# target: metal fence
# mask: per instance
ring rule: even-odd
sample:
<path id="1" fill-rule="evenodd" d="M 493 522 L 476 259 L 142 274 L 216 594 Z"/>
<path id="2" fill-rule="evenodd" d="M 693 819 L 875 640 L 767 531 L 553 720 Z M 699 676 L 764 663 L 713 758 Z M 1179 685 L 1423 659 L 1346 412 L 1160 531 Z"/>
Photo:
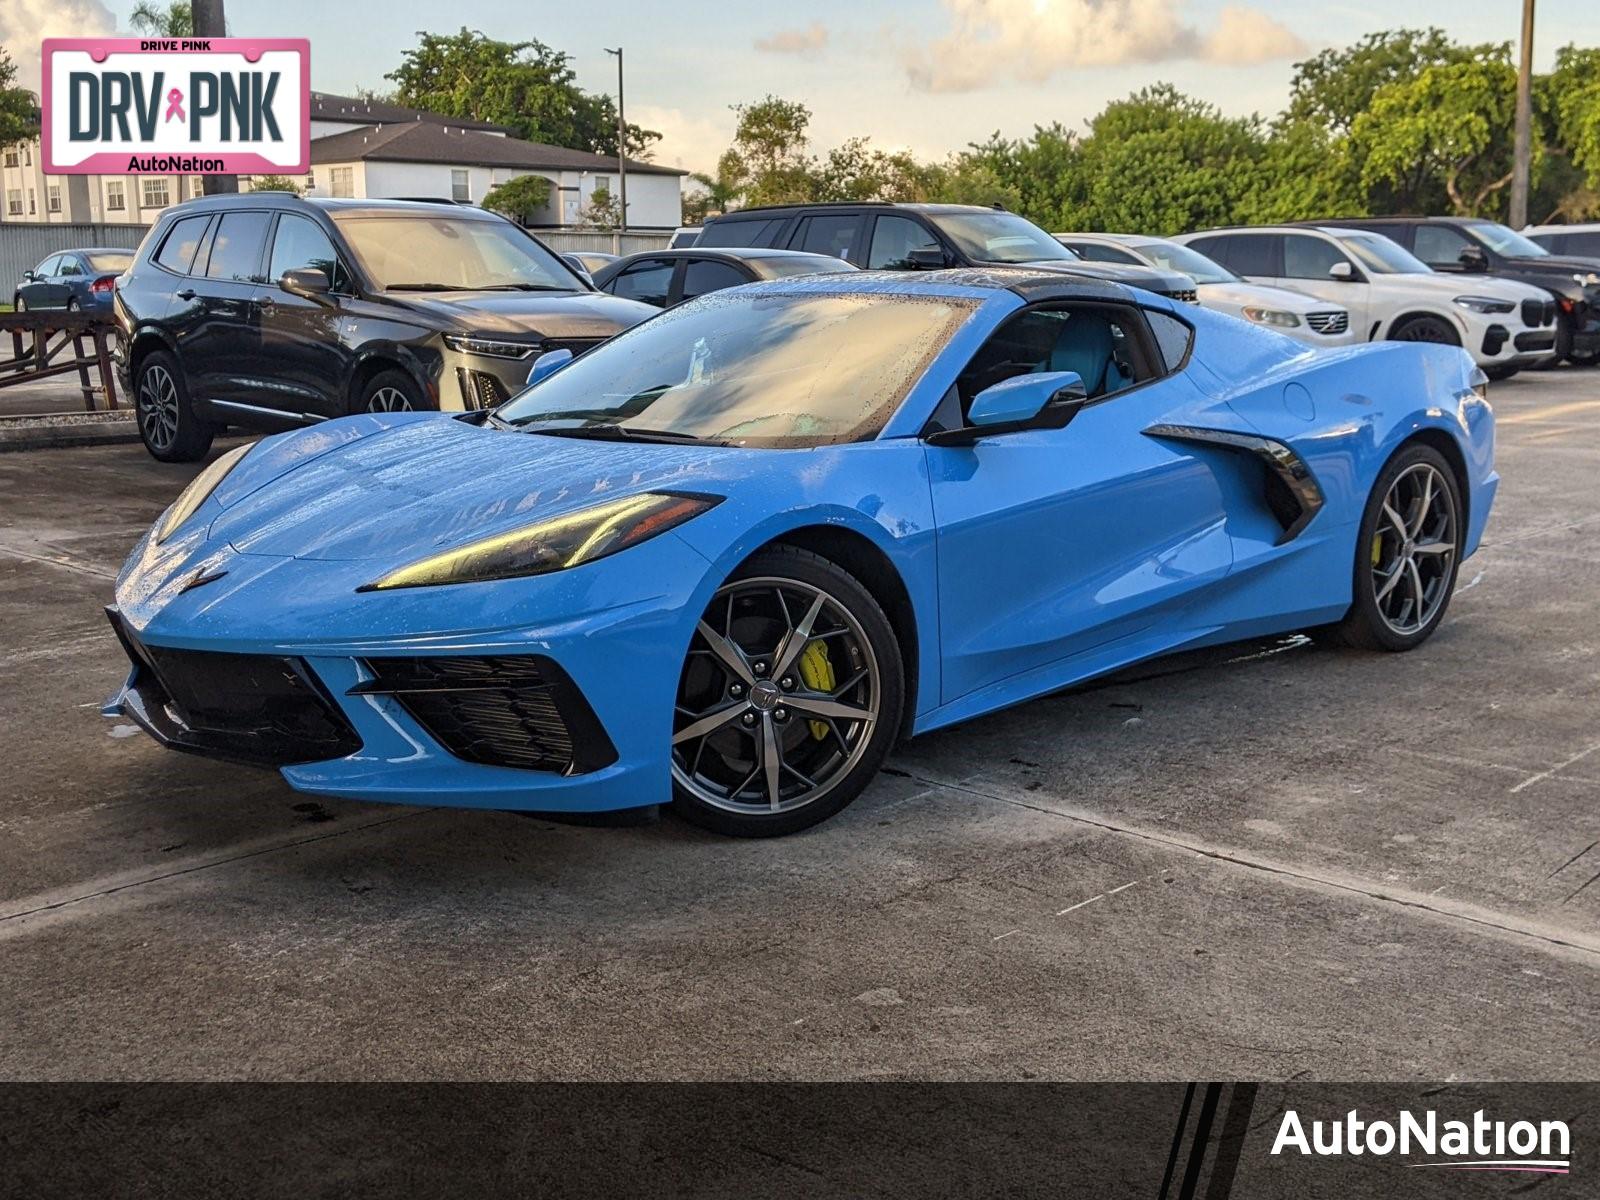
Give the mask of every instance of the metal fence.
<path id="1" fill-rule="evenodd" d="M 149 228 L 145 225 L 109 223 L 25 223 L 5 221 L 0 223 L 0 303 L 9 304 L 24 272 L 34 267 L 51 254 L 81 247 L 114 247 L 135 249 Z"/>
<path id="2" fill-rule="evenodd" d="M 136 248 L 150 227 L 143 225 L 107 223 L 28 223 L 0 221 L 0 304 L 8 304 L 24 273 L 55 252 L 82 247 L 111 247 Z M 561 252 L 596 251 L 623 255 L 667 247 L 671 233 L 536 230 L 531 231 L 553 249 Z"/>

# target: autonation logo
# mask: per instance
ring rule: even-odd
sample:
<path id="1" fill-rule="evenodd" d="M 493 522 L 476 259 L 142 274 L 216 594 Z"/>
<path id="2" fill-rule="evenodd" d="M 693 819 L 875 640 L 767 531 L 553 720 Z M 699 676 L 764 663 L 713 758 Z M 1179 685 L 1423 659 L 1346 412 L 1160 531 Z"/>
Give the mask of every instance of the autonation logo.
<path id="1" fill-rule="evenodd" d="M 1565 1175 L 1570 1172 L 1570 1132 L 1566 1123 L 1558 1120 L 1537 1122 L 1489 1120 L 1481 1109 L 1469 1121 L 1440 1119 L 1431 1109 L 1419 1116 L 1403 1109 L 1391 1120 L 1364 1120 L 1354 1108 L 1340 1120 L 1311 1120 L 1309 1131 L 1296 1110 L 1286 1110 L 1270 1153 L 1277 1156 L 1294 1150 L 1304 1156 L 1331 1157 L 1371 1155 L 1375 1157 L 1420 1155 L 1434 1161 L 1406 1163 L 1407 1167 L 1514 1172 Z"/>

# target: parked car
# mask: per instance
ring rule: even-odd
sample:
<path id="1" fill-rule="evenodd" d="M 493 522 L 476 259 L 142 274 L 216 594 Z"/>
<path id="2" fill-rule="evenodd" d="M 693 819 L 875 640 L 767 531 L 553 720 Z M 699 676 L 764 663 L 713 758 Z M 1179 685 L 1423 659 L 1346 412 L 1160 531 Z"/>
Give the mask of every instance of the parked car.
<path id="1" fill-rule="evenodd" d="M 1423 644 L 1443 620 L 1462 561 L 1477 549 L 1495 497 L 1494 419 L 1470 356 L 1446 345 L 1351 346 L 1310 355 L 1296 342 L 1198 307 L 1050 270 L 985 268 L 886 279 L 850 272 L 746 287 L 678 305 L 546 376 L 492 414 L 375 413 L 228 452 L 200 474 L 134 549 L 117 583 L 113 615 L 133 668 L 106 711 L 180 750 L 276 766 L 297 790 L 373 801 L 577 812 L 671 803 L 687 818 L 732 835 L 794 832 L 837 813 L 869 784 L 897 739 L 962 722 L 1166 652 L 1311 627 L 1346 645 L 1400 652 Z"/>
<path id="2" fill-rule="evenodd" d="M 1504 379 L 1524 368 L 1555 359 L 1555 303 L 1546 291 L 1509 280 L 1479 277 L 1469 281 L 1435 272 L 1388 237 L 1355 228 L 1289 226 L 1208 230 L 1175 238 L 1250 281 L 1294 289 L 1347 308 L 1359 336 L 1368 341 L 1389 340 L 1436 342 L 1464 346 L 1491 378 Z"/>
<path id="3" fill-rule="evenodd" d="M 594 277 L 598 290 L 663 308 L 709 292 L 756 281 L 803 275 L 857 270 L 849 263 L 836 257 L 795 251 L 764 249 L 696 249 L 641 252 L 613 263 Z"/>
<path id="4" fill-rule="evenodd" d="M 572 267 L 583 274 L 592 283 L 596 273 L 610 264 L 619 260 L 620 255 L 595 251 L 564 252 L 561 257 Z"/>
<path id="5" fill-rule="evenodd" d="M 165 211 L 116 289 L 119 357 L 146 448 L 164 462 L 202 458 L 218 428 L 282 429 L 356 412 L 494 407 L 523 387 L 533 358 L 556 347 L 579 353 L 655 312 L 649 307 L 598 293 L 556 254 L 511 221 L 482 209 L 424 202 L 301 198 L 266 192 L 192 200 Z"/>
<path id="6" fill-rule="evenodd" d="M 668 243 L 668 248 L 674 249 L 691 247 L 696 244 L 702 227 L 698 226 L 683 226 L 675 229 Z"/>
<path id="7" fill-rule="evenodd" d="M 1359 228 L 1391 238 L 1435 270 L 1443 273 L 1493 277 L 1535 286 L 1556 299 L 1558 310 L 1555 348 L 1557 357 L 1587 366 L 1600 361 L 1600 255 L 1564 248 L 1559 254 L 1495 221 L 1449 217 L 1399 217 L 1395 218 L 1353 218 L 1321 223 L 1330 227 Z"/>
<path id="8" fill-rule="evenodd" d="M 1053 235 L 1085 260 L 1150 266 L 1185 273 L 1196 281 L 1200 305 L 1277 331 L 1318 348 L 1351 344 L 1363 339 L 1351 328 L 1347 309 L 1290 289 L 1250 283 L 1195 250 L 1170 239 L 1140 235 L 1073 233 L 1060 233 Z"/>
<path id="9" fill-rule="evenodd" d="M 1195 282 L 1184 274 L 1138 266 L 1083 261 L 1044 230 L 1019 215 L 998 209 L 951 204 L 830 203 L 741 209 L 715 218 L 704 225 L 695 248 L 776 247 L 826 254 L 868 269 L 912 270 L 967 266 L 1024 265 L 1064 271 L 1082 277 L 1108 279 L 1186 302 L 1197 303 Z"/>
<path id="10" fill-rule="evenodd" d="M 1576 256 L 1600 261 L 1600 223 L 1577 223 L 1579 224 L 1531 226 L 1523 231 L 1524 236 L 1555 256 Z"/>
<path id="11" fill-rule="evenodd" d="M 82 310 L 88 312 L 110 312 L 116 277 L 131 264 L 134 254 L 131 250 L 116 248 L 85 248 L 59 252 L 44 259 L 33 269 L 25 272 L 14 292 L 12 306 L 17 311 L 48 309 Z"/>

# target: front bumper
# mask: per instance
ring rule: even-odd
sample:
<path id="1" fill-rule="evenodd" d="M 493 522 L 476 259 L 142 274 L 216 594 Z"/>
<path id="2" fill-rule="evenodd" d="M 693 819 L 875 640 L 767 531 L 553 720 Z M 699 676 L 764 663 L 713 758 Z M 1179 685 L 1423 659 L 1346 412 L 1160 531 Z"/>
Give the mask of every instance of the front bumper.
<path id="1" fill-rule="evenodd" d="M 673 701 L 707 563 L 671 532 L 631 550 L 634 569 L 622 572 L 602 562 L 536 579 L 356 594 L 350 581 L 372 573 L 370 564 L 287 559 L 207 549 L 201 556 L 218 581 L 185 589 L 195 563 L 138 571 L 141 546 L 118 588 L 117 627 L 134 667 L 104 713 L 131 721 L 171 749 L 277 768 L 292 787 L 310 793 L 396 803 L 591 813 L 657 804 L 670 799 L 670 747 Z M 191 680 L 173 677 L 163 655 L 216 660 L 237 682 L 238 696 L 197 702 Z"/>

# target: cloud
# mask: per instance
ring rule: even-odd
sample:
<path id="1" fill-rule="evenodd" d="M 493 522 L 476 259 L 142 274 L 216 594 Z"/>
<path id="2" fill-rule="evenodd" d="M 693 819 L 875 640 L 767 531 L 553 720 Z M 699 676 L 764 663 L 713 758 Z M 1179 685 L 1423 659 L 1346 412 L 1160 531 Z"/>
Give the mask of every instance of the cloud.
<path id="1" fill-rule="evenodd" d="M 1183 0 L 942 0 L 952 28 L 941 38 L 905 49 L 901 59 L 913 86 L 928 92 L 965 92 L 1012 80 L 1038 84 L 1066 69 L 1197 59 L 1234 65 L 1258 63 L 1289 57 L 1305 49 L 1301 39 L 1275 18 L 1242 4 L 1225 5 L 1213 30 L 1203 32 L 1182 19 Z"/>
<path id="2" fill-rule="evenodd" d="M 682 109 L 661 106 L 629 104 L 627 114 L 630 121 L 662 133 L 662 140 L 653 146 L 653 161 L 662 165 L 713 174 L 718 158 L 732 141 L 735 119 L 731 111 L 721 120 L 685 113 Z"/>
<path id="3" fill-rule="evenodd" d="M 17 85 L 37 93 L 41 85 L 41 41 L 49 37 L 86 37 L 114 33 L 117 23 L 110 10 L 99 0 L 0 0 L 0 42 L 17 67 Z"/>
<path id="4" fill-rule="evenodd" d="M 828 29 L 820 22 L 815 21 L 805 29 L 783 30 L 769 36 L 756 39 L 754 45 L 756 50 L 768 53 L 794 55 L 804 57 L 818 57 L 828 45 L 830 35 Z"/>

